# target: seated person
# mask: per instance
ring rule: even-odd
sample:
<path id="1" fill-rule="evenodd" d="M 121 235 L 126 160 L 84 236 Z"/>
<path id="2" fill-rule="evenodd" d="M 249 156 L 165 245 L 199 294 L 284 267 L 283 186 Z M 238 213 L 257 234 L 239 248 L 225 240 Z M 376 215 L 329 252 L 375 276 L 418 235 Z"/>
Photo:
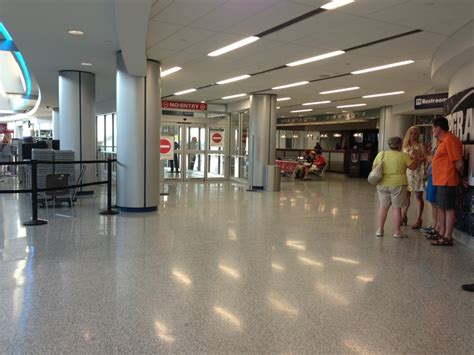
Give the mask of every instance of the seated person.
<path id="1" fill-rule="evenodd" d="M 305 179 L 307 179 L 311 166 L 313 165 L 316 154 L 314 151 L 312 151 L 308 153 L 310 154 L 305 154 L 303 164 L 298 165 L 296 169 L 296 178 Z"/>
<path id="2" fill-rule="evenodd" d="M 310 167 L 309 172 L 312 172 L 316 174 L 320 174 L 326 165 L 326 161 L 320 150 L 317 150 L 314 158 L 313 165 Z"/>

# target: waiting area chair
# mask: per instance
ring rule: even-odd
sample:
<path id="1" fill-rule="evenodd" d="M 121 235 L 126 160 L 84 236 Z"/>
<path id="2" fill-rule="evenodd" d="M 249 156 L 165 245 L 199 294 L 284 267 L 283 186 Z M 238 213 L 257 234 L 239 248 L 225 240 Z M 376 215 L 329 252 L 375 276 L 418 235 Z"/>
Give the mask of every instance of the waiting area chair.
<path id="1" fill-rule="evenodd" d="M 44 197 L 44 203 L 40 206 L 48 208 L 48 202 L 52 201 L 54 206 L 56 203 L 67 202 L 70 208 L 73 205 L 72 196 L 70 189 L 65 189 L 68 185 L 69 174 L 47 174 L 46 177 L 46 187 L 44 188 L 51 189 L 55 188 L 58 190 L 52 190 L 39 193 Z"/>

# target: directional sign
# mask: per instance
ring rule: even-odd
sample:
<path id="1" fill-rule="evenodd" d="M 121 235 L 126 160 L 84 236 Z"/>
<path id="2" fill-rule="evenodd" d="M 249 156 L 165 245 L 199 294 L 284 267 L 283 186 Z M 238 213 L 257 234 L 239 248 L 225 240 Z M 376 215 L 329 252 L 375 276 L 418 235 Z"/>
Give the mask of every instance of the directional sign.
<path id="1" fill-rule="evenodd" d="M 210 130 L 210 138 L 211 136 L 210 142 L 210 146 L 217 147 L 224 147 L 224 131 L 218 130 Z"/>
<path id="2" fill-rule="evenodd" d="M 160 159 L 165 160 L 169 160 L 173 159 L 174 149 L 174 138 L 171 136 L 162 136 L 160 140 Z"/>

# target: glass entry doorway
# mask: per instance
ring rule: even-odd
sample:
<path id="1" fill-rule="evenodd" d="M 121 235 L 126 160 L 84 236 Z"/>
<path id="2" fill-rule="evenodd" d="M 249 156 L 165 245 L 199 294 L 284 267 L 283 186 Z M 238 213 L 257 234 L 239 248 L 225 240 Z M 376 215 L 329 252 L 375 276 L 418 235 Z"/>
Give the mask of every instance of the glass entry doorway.
<path id="1" fill-rule="evenodd" d="M 204 124 L 162 123 L 162 136 L 174 136 L 174 158 L 171 160 L 164 160 L 160 163 L 164 166 L 164 178 L 170 180 L 203 180 L 226 179 L 228 178 L 226 162 L 225 127 L 214 126 Z"/>

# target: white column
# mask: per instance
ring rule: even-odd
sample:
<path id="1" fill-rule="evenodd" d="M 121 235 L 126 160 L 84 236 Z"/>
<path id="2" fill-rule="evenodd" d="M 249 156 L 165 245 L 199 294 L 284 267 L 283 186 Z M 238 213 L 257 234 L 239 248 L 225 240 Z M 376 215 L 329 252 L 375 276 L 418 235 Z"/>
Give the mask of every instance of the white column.
<path id="1" fill-rule="evenodd" d="M 147 60 L 147 77 L 129 75 L 120 51 L 117 55 L 117 156 L 118 163 L 117 170 L 117 204 L 123 211 L 138 212 L 155 211 L 159 203 L 160 174 L 159 147 L 161 115 L 160 66 L 159 62 Z"/>
<path id="2" fill-rule="evenodd" d="M 95 74 L 87 72 L 66 70 L 59 72 L 59 104 L 60 110 L 59 114 L 60 118 L 59 135 L 61 150 L 73 150 L 75 153 L 75 160 L 96 160 L 96 154 L 95 107 Z M 96 180 L 95 171 L 95 166 L 90 164 L 86 164 L 86 171 L 83 179 L 83 183 L 93 182 Z M 78 194 L 88 194 L 93 193 L 92 188 L 83 188 Z M 76 170 L 76 174 L 78 174 L 79 166 Z"/>
<path id="3" fill-rule="evenodd" d="M 404 136 L 409 127 L 413 124 L 413 117 L 409 115 L 392 114 L 392 107 L 390 106 L 380 108 L 379 129 L 379 151 L 390 149 L 388 147 L 388 139 L 391 137 L 398 136 L 403 139 Z"/>
<path id="4" fill-rule="evenodd" d="M 250 96 L 249 125 L 250 136 L 249 145 L 249 184 L 251 188 L 263 189 L 265 178 L 265 165 L 274 165 L 275 158 L 276 140 L 276 95 L 270 94 L 255 94 Z"/>
<path id="5" fill-rule="evenodd" d="M 53 139 L 56 140 L 60 139 L 59 126 L 60 125 L 59 108 L 58 109 L 57 107 L 52 109 L 52 127 Z"/>

